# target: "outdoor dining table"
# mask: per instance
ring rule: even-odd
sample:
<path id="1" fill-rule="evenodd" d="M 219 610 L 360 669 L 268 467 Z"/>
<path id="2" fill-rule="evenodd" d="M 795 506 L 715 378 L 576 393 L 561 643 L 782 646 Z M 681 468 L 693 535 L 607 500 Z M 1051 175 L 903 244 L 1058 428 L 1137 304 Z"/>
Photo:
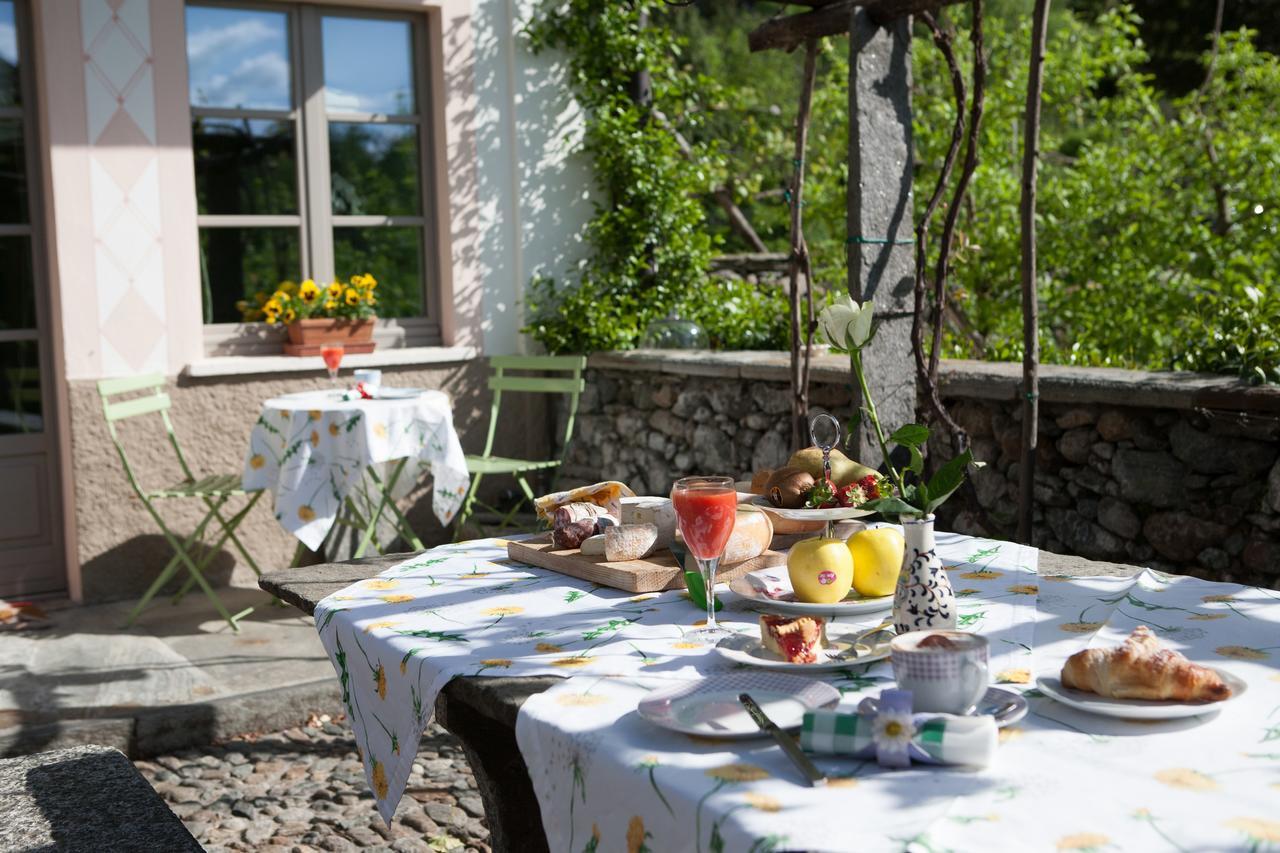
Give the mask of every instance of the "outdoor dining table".
<path id="1" fill-rule="evenodd" d="M 372 399 L 334 389 L 287 394 L 266 400 L 252 430 L 243 468 L 243 488 L 271 490 L 276 520 L 304 546 L 318 552 L 338 523 L 355 529 L 358 539 L 353 555 L 362 557 L 371 543 L 384 551 L 378 537 L 379 523 L 389 515 L 390 525 L 412 548 L 424 547 L 395 501 L 409 493 L 429 470 L 433 478 L 433 512 L 445 526 L 459 510 L 469 484 L 465 458 L 454 425 L 449 396 L 436 390 L 386 388 Z"/>
<path id="2" fill-rule="evenodd" d="M 819 758 L 836 783 L 821 792 L 799 786 L 779 750 L 767 740 L 708 742 L 662 731 L 635 717 L 635 702 L 648 688 L 725 668 L 707 648 L 681 648 L 680 635 L 699 615 L 679 591 L 636 597 L 505 560 L 502 541 L 480 540 L 426 552 L 308 568 L 305 575 L 267 575 L 263 588 L 315 615 L 340 675 L 348 713 L 380 811 L 390 815 L 399 797 L 399 766 L 414 759 L 418 726 L 435 714 L 462 742 L 480 787 L 496 849 L 604 850 L 895 849 L 907 848 L 1102 849 L 1128 840 L 1141 849 L 1228 849 L 1273 840 L 1280 829 L 1274 817 L 1280 798 L 1280 682 L 1274 664 L 1280 593 L 1049 554 L 987 540 L 945 535 L 939 542 L 961 597 L 960 623 L 992 639 L 992 676 L 1029 699 L 1031 714 L 1003 731 L 996 762 L 982 771 L 932 767 L 890 772 L 854 759 Z M 1222 710 L 1189 720 L 1138 723 L 1092 716 L 1057 704 L 1034 688 L 1034 674 L 1056 670 L 1069 652 L 1087 645 L 1112 645 L 1139 623 L 1151 625 L 1165 641 L 1244 679 L 1250 690 Z M 893 684 L 888 663 L 870 663 L 828 675 L 844 695 L 842 709 Z M 720 616 L 729 624 L 755 621 L 732 602 Z"/>

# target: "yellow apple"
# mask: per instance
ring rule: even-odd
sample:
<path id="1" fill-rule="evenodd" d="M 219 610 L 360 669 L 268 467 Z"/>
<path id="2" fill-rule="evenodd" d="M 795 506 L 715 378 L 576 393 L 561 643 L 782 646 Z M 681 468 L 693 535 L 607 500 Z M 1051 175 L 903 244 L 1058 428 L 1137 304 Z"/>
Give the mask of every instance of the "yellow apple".
<path id="1" fill-rule="evenodd" d="M 903 561 L 905 546 L 903 535 L 894 527 L 882 527 L 860 531 L 849 537 L 847 545 L 854 564 L 853 585 L 860 595 L 868 597 L 879 597 L 893 594 Z"/>
<path id="2" fill-rule="evenodd" d="M 843 541 L 837 538 L 813 538 L 800 541 L 791 548 L 788 558 L 788 573 L 797 598 L 802 602 L 828 604 L 840 601 L 847 595 L 853 583 L 854 563 L 849 549 Z"/>

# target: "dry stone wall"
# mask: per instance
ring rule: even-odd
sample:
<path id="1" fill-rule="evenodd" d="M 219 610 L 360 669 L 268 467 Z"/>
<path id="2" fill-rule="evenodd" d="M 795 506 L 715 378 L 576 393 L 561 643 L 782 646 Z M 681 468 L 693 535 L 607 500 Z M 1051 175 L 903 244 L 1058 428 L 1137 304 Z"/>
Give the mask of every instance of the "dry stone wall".
<path id="1" fill-rule="evenodd" d="M 1044 369 L 1035 510 L 1036 544 L 1046 550 L 1218 579 L 1280 588 L 1280 394 L 1218 377 L 1072 368 Z M 593 355 L 564 474 L 573 480 L 619 479 L 641 493 L 665 494 L 677 477 L 698 473 L 745 474 L 782 464 L 790 454 L 786 355 L 766 353 L 637 353 Z M 942 389 L 956 418 L 970 434 L 976 456 L 989 464 L 939 514 L 943 528 L 1012 539 L 1015 523 L 1021 432 L 1017 365 L 945 362 Z M 847 419 L 850 403 L 846 362 L 826 355 L 814 361 L 812 406 Z"/>

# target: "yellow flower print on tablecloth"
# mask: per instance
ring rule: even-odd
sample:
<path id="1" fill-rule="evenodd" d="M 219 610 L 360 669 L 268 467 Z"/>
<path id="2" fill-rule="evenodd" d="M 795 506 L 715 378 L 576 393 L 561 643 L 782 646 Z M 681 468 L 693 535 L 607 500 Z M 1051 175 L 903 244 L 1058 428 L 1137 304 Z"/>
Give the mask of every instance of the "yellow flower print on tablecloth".
<path id="1" fill-rule="evenodd" d="M 979 569 L 957 575 L 962 579 L 968 580 L 983 581 L 994 580 L 1003 577 L 1003 573 L 990 570 L 991 569 Z"/>
<path id="2" fill-rule="evenodd" d="M 551 643 L 543 642 L 538 642 L 534 650 L 539 653 L 558 653 L 563 651 L 562 647 Z"/>
<path id="3" fill-rule="evenodd" d="M 250 457 L 249 463 L 250 467 L 255 470 L 260 470 L 265 464 L 265 457 L 261 454 L 255 454 Z"/>
<path id="4" fill-rule="evenodd" d="M 316 514 L 313 508 L 309 505 L 301 505 L 296 512 L 299 519 L 305 522 L 311 522 L 316 518 Z"/>
<path id="5" fill-rule="evenodd" d="M 410 602 L 415 600 L 414 595 L 400 593 L 382 596 L 380 597 L 382 601 L 393 604 Z"/>
<path id="6" fill-rule="evenodd" d="M 705 775 L 720 780 L 728 782 L 746 782 L 762 780 L 771 777 L 767 771 L 756 765 L 738 762 L 726 764 L 704 770 Z"/>
<path id="7" fill-rule="evenodd" d="M 364 587 L 373 590 L 389 590 L 397 588 L 399 582 L 394 579 L 371 579 L 364 582 Z"/>
<path id="8" fill-rule="evenodd" d="M 1028 684 L 1031 680 L 1031 674 L 1029 669 L 1023 668 L 1006 669 L 999 673 L 994 680 L 998 683 Z"/>
<path id="9" fill-rule="evenodd" d="M 510 668 L 513 664 L 512 659 L 491 658 L 481 660 L 480 663 L 484 668 Z"/>
<path id="10" fill-rule="evenodd" d="M 379 761 L 375 759 L 373 763 L 372 777 L 373 781 L 373 786 L 376 797 L 380 800 L 384 800 L 387 796 L 388 792 L 388 782 L 384 765 Z"/>
<path id="11" fill-rule="evenodd" d="M 751 806 L 761 811 L 770 812 L 776 812 L 781 810 L 782 806 L 781 802 L 774 797 L 757 792 L 749 792 L 744 795 L 744 800 Z"/>
<path id="12" fill-rule="evenodd" d="M 1059 839 L 1056 844 L 1056 849 L 1064 851 L 1096 851 L 1109 846 L 1111 842 L 1109 837 L 1099 833 L 1083 832 L 1065 836 Z"/>
<path id="13" fill-rule="evenodd" d="M 1239 646 L 1232 645 L 1218 647 L 1214 650 L 1217 655 L 1233 659 L 1249 661 L 1259 661 L 1268 659 L 1270 656 L 1266 650 L 1243 646 Z"/>
<path id="14" fill-rule="evenodd" d="M 373 432 L 376 437 L 380 439 L 386 439 L 388 434 L 386 425 L 382 423 L 377 423 L 373 425 Z"/>
<path id="15" fill-rule="evenodd" d="M 1202 596 L 1201 601 L 1205 603 L 1225 603 L 1234 601 L 1234 596 L 1231 594 L 1214 594 L 1216 595 Z"/>
<path id="16" fill-rule="evenodd" d="M 1077 622 L 1065 623 L 1059 626 L 1060 630 L 1067 633 L 1073 633 L 1077 634 L 1086 633 L 1092 633 L 1102 627 L 1103 622 L 1095 622 L 1079 621 Z"/>
<path id="17" fill-rule="evenodd" d="M 1186 617 L 1190 620 L 1197 621 L 1213 621 L 1227 618 L 1230 615 L 1226 613 L 1197 613 Z"/>
<path id="18" fill-rule="evenodd" d="M 704 644 L 696 642 L 686 641 L 681 641 L 672 644 L 672 648 L 681 650 L 700 649 L 705 648 Z"/>
<path id="19" fill-rule="evenodd" d="M 851 788 L 856 787 L 859 783 L 857 779 L 852 777 L 831 777 L 825 785 L 829 788 Z"/>
<path id="20" fill-rule="evenodd" d="M 328 425 L 328 430 L 329 434 L 333 437 L 337 437 L 340 433 L 340 427 L 338 423 L 334 422 L 330 422 Z"/>
<path id="21" fill-rule="evenodd" d="M 633 817 L 629 820 L 626 836 L 627 849 L 628 853 L 647 853 L 650 849 L 645 842 L 653 837 L 650 832 L 646 831 L 642 818 L 638 815 Z"/>
<path id="22" fill-rule="evenodd" d="M 1219 786 L 1215 780 L 1204 774 L 1189 768 L 1169 768 L 1153 774 L 1156 780 L 1171 787 L 1194 791 L 1210 791 L 1217 790 Z"/>
<path id="23" fill-rule="evenodd" d="M 524 608 L 520 606 L 498 606 L 489 608 L 483 612 L 483 615 L 490 616 L 499 616 L 516 615 L 524 612 Z"/>
<path id="24" fill-rule="evenodd" d="M 309 441 L 313 448 L 319 446 L 320 440 L 320 435 L 318 430 L 312 430 L 309 437 Z"/>
<path id="25" fill-rule="evenodd" d="M 576 668 L 586 666 L 595 659 L 588 656 L 576 656 L 574 657 L 561 658 L 551 662 L 551 665 L 562 668 Z"/>
<path id="26" fill-rule="evenodd" d="M 1033 595 L 1038 593 L 1038 586 L 1031 584 L 1017 584 L 1006 588 L 1009 593 L 1020 595 Z"/>
<path id="27" fill-rule="evenodd" d="M 387 691 L 387 679 L 385 669 L 383 665 L 379 663 L 374 672 L 374 678 L 376 691 L 380 699 L 385 700 Z"/>
<path id="28" fill-rule="evenodd" d="M 1247 835 L 1254 845 L 1280 843 L 1280 822 L 1249 817 L 1238 817 L 1225 822 L 1225 826 L 1239 831 Z"/>
<path id="29" fill-rule="evenodd" d="M 381 620 L 366 624 L 363 628 L 363 633 L 369 633 L 375 630 L 396 627 L 399 623 L 395 620 Z"/>
<path id="30" fill-rule="evenodd" d="M 1025 734 L 1021 728 L 1014 726 L 1007 726 L 998 730 L 998 743 L 1004 743 L 1021 738 Z"/>
<path id="31" fill-rule="evenodd" d="M 568 707 L 592 707 L 602 705 L 610 701 L 607 696 L 595 694 L 577 693 L 568 693 L 557 696 L 556 700 L 557 704 Z"/>

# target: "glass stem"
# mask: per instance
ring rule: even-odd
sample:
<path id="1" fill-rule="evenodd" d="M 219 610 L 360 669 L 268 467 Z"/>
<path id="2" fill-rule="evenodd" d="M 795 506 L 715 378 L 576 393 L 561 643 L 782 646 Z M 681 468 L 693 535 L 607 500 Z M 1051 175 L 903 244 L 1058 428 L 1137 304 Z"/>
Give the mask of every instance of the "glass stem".
<path id="1" fill-rule="evenodd" d="M 714 588 L 720 557 L 716 557 L 708 560 L 698 560 L 703 582 L 705 603 L 707 614 L 706 627 L 709 631 L 718 628 L 716 618 Z"/>

